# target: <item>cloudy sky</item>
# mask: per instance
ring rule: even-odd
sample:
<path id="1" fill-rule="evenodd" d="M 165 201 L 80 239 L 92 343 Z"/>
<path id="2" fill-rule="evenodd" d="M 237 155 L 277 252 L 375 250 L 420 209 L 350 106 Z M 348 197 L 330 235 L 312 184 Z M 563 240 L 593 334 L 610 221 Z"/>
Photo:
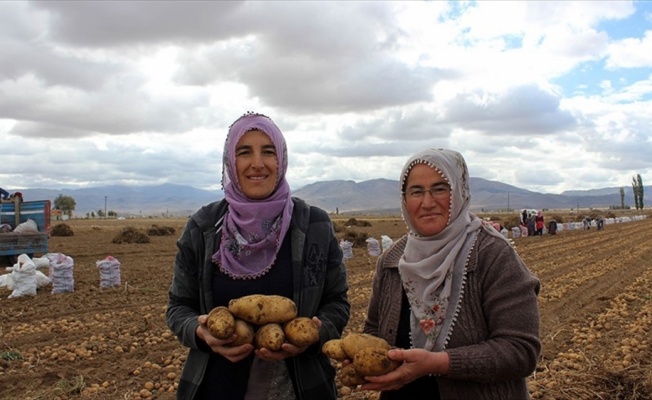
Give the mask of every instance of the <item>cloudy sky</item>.
<path id="1" fill-rule="evenodd" d="M 293 189 L 318 181 L 342 180 L 396 179 L 407 157 L 425 147 L 447 147 L 460 151 L 467 159 L 471 175 L 545 193 L 628 185 L 638 173 L 647 185 L 652 179 L 652 2 L 631 1 L 373 2 L 330 2 L 54 1 L 0 1 L 0 187 L 10 190 L 45 188 L 54 189 L 123 184 L 133 185 L 182 184 L 204 189 L 220 189 L 222 146 L 229 124 L 249 109 L 269 115 L 286 135 L 290 159 L 288 178 Z"/>

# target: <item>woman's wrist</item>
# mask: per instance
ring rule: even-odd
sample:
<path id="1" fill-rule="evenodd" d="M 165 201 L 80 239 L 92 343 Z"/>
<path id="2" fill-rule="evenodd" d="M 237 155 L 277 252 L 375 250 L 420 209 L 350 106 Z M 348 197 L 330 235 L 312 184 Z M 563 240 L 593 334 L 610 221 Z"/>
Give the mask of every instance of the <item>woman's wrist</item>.
<path id="1" fill-rule="evenodd" d="M 448 353 L 444 351 L 436 352 L 432 353 L 432 368 L 431 366 L 432 374 L 435 375 L 440 376 L 448 374 L 450 366 L 450 357 Z"/>

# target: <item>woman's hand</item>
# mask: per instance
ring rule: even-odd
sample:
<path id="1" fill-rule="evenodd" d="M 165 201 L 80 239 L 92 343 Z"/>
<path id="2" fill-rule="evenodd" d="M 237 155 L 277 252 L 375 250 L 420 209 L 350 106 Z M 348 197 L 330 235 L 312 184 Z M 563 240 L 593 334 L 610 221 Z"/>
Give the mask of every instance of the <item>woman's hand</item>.
<path id="1" fill-rule="evenodd" d="M 253 351 L 254 347 L 252 344 L 244 344 L 240 346 L 232 347 L 228 345 L 235 340 L 237 336 L 234 333 L 231 338 L 223 340 L 218 339 L 211 335 L 211 334 L 207 327 L 207 323 L 208 315 L 200 315 L 198 318 L 199 325 L 196 331 L 197 336 L 207 344 L 211 349 L 214 352 L 221 355 L 233 363 L 237 362 L 245 358 Z"/>
<path id="2" fill-rule="evenodd" d="M 289 357 L 293 357 L 298 355 L 304 352 L 309 346 L 302 347 L 298 347 L 292 344 L 286 342 L 282 344 L 280 351 L 272 351 L 268 349 L 264 348 L 258 349 L 255 351 L 256 357 L 257 356 L 264 360 L 269 361 L 277 361 L 282 360 Z M 313 317 L 312 320 L 319 330 L 322 325 L 321 321 L 317 317 Z"/>
<path id="3" fill-rule="evenodd" d="M 374 390 L 381 391 L 396 390 L 422 376 L 430 374 L 447 374 L 450 363 L 449 355 L 445 352 L 432 352 L 422 349 L 393 349 L 388 352 L 388 357 L 393 360 L 403 362 L 396 370 L 381 376 L 365 377 L 368 382 L 360 387 L 364 390 Z"/>

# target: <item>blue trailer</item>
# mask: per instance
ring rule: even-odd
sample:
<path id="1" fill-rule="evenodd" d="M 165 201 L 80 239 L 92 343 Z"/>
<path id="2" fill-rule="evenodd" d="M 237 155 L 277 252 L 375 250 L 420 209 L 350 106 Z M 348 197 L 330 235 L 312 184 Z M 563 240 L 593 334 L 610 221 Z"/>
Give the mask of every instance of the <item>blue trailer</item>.
<path id="1" fill-rule="evenodd" d="M 18 197 L 14 196 L 11 200 L 0 200 L 0 224 L 7 224 L 11 226 L 12 230 L 29 219 L 33 220 L 37 224 L 38 232 L 32 232 L 18 233 L 14 232 L 0 233 L 0 256 L 6 256 L 14 258 L 23 253 L 31 257 L 37 254 L 41 256 L 48 252 L 48 239 L 50 235 L 51 225 L 51 200 L 22 201 L 22 197 Z"/>

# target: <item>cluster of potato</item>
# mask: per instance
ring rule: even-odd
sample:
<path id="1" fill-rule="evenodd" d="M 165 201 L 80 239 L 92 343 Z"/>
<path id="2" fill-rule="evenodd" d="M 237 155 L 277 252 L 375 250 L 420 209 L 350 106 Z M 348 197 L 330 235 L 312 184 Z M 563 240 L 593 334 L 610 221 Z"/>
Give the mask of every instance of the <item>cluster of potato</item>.
<path id="1" fill-rule="evenodd" d="M 341 339 L 333 339 L 326 342 L 322 347 L 322 352 L 330 358 L 337 361 L 341 361 L 350 360 L 340 369 L 340 380 L 343 386 L 353 387 L 365 383 L 364 376 L 377 376 L 386 374 L 396 369 L 401 363 L 389 359 L 386 354 L 391 347 L 385 340 L 368 334 L 360 333 L 350 333 Z"/>
<path id="2" fill-rule="evenodd" d="M 299 347 L 308 346 L 319 341 L 319 330 L 309 317 L 297 317 L 297 306 L 292 300 L 282 296 L 255 294 L 231 300 L 227 307 L 221 306 L 216 307 L 209 313 L 207 326 L 212 335 L 219 339 L 229 339 L 235 332 L 237 339 L 229 345 L 236 346 L 252 342 L 256 348 L 264 348 L 274 351 L 280 350 L 283 343 L 287 342 Z"/>

